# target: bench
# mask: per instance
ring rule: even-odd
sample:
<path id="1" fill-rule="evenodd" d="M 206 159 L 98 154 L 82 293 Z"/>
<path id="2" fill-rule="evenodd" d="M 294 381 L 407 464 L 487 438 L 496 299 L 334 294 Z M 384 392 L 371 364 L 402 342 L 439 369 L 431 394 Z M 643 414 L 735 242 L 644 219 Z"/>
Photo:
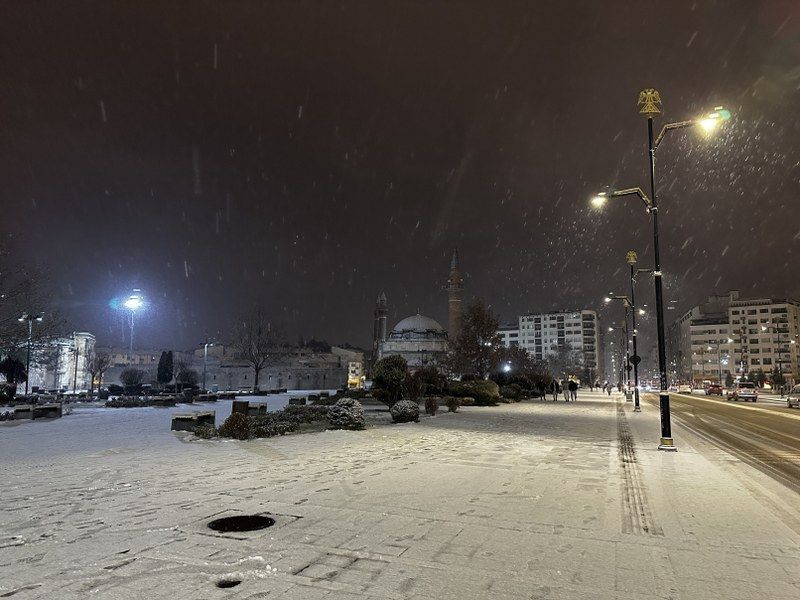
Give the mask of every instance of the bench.
<path id="1" fill-rule="evenodd" d="M 195 431 L 198 427 L 205 426 L 215 427 L 215 411 L 206 411 L 204 412 L 182 413 L 176 413 L 172 415 L 171 431 Z"/>
<path id="2" fill-rule="evenodd" d="M 33 405 L 19 405 L 14 408 L 14 420 L 25 419 L 50 419 L 62 417 L 63 411 L 61 403 L 51 403 L 53 404 Z"/>

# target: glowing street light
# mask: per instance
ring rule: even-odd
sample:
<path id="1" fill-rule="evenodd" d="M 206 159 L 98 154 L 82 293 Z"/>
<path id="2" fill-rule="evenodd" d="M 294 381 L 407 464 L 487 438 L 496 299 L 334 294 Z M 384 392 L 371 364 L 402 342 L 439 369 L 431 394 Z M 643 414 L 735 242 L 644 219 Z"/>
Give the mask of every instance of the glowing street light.
<path id="1" fill-rule="evenodd" d="M 133 348 L 135 312 L 144 306 L 144 299 L 139 289 L 134 289 L 132 294 L 123 302 L 123 306 L 130 311 L 130 329 L 129 364 L 133 364 Z"/>
<path id="2" fill-rule="evenodd" d="M 512 367 L 510 363 L 505 363 L 503 366 L 503 372 L 508 373 L 512 370 Z"/>
<path id="3" fill-rule="evenodd" d="M 596 208 L 600 208 L 604 205 L 608 198 L 607 194 L 604 192 L 599 193 L 591 198 L 591 204 Z"/>
<path id="4" fill-rule="evenodd" d="M 667 376 L 666 342 L 664 320 L 664 307 L 659 238 L 658 211 L 655 177 L 655 154 L 667 132 L 677 129 L 695 126 L 707 131 L 713 131 L 721 122 L 730 119 L 730 112 L 721 107 L 717 107 L 710 113 L 701 118 L 665 124 L 658 137 L 654 139 L 653 122 L 655 116 L 661 114 L 661 101 L 660 94 L 657 90 L 650 88 L 640 92 L 638 99 L 641 114 L 647 118 L 648 136 L 648 151 L 650 183 L 650 194 L 649 198 L 639 187 L 597 194 L 591 203 L 596 207 L 602 206 L 603 202 L 595 199 L 608 196 L 622 196 L 637 195 L 645 205 L 647 212 L 652 215 L 653 225 L 654 284 L 655 290 L 660 389 L 659 398 L 661 425 L 661 438 L 658 450 L 672 451 L 677 450 L 672 439 Z"/>

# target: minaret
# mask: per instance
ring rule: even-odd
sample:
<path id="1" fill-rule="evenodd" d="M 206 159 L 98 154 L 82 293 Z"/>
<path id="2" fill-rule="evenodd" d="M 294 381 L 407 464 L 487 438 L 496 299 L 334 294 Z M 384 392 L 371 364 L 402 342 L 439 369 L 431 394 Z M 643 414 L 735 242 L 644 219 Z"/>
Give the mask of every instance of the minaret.
<path id="1" fill-rule="evenodd" d="M 448 329 L 448 336 L 451 341 L 455 340 L 458 336 L 460 329 L 462 312 L 461 301 L 461 297 L 463 290 L 463 276 L 459 268 L 458 251 L 454 249 L 451 261 L 450 271 L 445 288 L 448 294 L 448 314 L 449 318 Z"/>
<path id="2" fill-rule="evenodd" d="M 377 297 L 374 317 L 373 351 L 377 354 L 381 343 L 387 339 L 387 321 L 388 311 L 386 294 L 382 291 Z"/>

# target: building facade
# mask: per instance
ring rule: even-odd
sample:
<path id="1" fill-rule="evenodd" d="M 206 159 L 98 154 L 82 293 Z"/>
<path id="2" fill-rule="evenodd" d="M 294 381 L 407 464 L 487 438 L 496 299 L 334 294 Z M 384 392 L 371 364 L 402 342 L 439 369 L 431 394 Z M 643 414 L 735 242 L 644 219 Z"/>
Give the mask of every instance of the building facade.
<path id="1" fill-rule="evenodd" d="M 439 367 L 443 365 L 447 354 L 448 346 L 448 334 L 438 322 L 431 318 L 418 314 L 407 317 L 396 324 L 386 340 L 381 342 L 379 350 L 379 359 L 387 356 L 398 355 L 404 358 L 411 370 L 427 367 Z"/>
<path id="2" fill-rule="evenodd" d="M 798 381 L 798 345 L 800 305 L 796 300 L 784 298 L 742 298 L 737 290 L 726 295 L 709 297 L 703 304 L 693 307 L 671 325 L 668 334 L 668 363 L 673 380 L 701 385 L 705 381 L 725 383 L 726 379 L 739 379 L 743 374 L 756 373 L 761 369 L 770 381 L 775 370 L 791 383 Z"/>
<path id="3" fill-rule="evenodd" d="M 535 313 L 519 316 L 517 326 L 509 325 L 500 328 L 497 332 L 505 346 L 510 347 L 518 346 L 524 349 L 536 359 L 545 360 L 565 349 L 571 350 L 577 353 L 582 366 L 593 371 L 595 377 L 600 377 L 604 370 L 602 344 L 602 335 L 596 311 L 588 310 L 562 311 L 547 313 Z"/>
<path id="4" fill-rule="evenodd" d="M 49 341 L 44 347 L 37 348 L 31 363 L 30 382 L 30 389 L 34 391 L 80 392 L 89 390 L 91 378 L 88 369 L 88 363 L 95 350 L 95 335 L 85 332 L 76 332 L 71 335 Z"/>

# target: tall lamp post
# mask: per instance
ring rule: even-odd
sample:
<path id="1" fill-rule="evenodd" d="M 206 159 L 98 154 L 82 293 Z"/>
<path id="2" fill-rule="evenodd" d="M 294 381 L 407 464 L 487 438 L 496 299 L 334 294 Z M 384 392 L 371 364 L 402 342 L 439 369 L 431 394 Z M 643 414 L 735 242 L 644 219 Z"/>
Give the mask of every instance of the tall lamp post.
<path id="1" fill-rule="evenodd" d="M 207 368 L 207 364 L 208 348 L 215 345 L 213 342 L 211 343 L 207 341 L 204 344 L 203 367 L 203 391 L 207 392 L 206 384 Z"/>
<path id="2" fill-rule="evenodd" d="M 637 255 L 635 251 L 629 251 L 626 256 L 626 261 L 629 265 L 630 269 L 630 289 L 631 293 L 630 297 L 622 295 L 617 295 L 611 294 L 606 298 L 606 302 L 610 302 L 613 300 L 622 300 L 625 308 L 626 324 L 629 313 L 631 317 L 632 340 L 633 354 L 629 357 L 628 370 L 632 364 L 634 375 L 634 412 L 641 412 L 639 388 L 638 366 L 641 362 L 641 358 L 638 354 L 637 337 L 638 332 L 637 328 L 636 317 L 637 312 L 641 315 L 645 314 L 645 310 L 636 308 L 635 297 L 635 278 L 637 274 L 647 272 L 652 272 L 652 269 L 636 269 Z"/>
<path id="3" fill-rule="evenodd" d="M 40 322 L 44 319 L 42 314 L 35 314 L 23 313 L 17 320 L 22 323 L 27 322 L 28 328 L 27 353 L 26 366 L 26 372 L 25 395 L 27 397 L 29 390 L 30 368 L 32 341 L 32 330 L 33 322 Z M 32 418 L 33 416 L 33 410 L 32 412 Z"/>
<path id="4" fill-rule="evenodd" d="M 133 348 L 135 312 L 143 306 L 143 299 L 139 289 L 134 289 L 132 294 L 125 300 L 123 304 L 130 312 L 130 329 L 129 364 L 133 364 Z"/>
<path id="5" fill-rule="evenodd" d="M 625 348 L 620 344 L 620 383 L 627 382 L 631 368 L 630 361 L 630 354 L 627 321 L 627 314 L 623 325 L 617 326 L 609 326 L 608 330 L 610 333 L 616 330 L 620 330 L 620 335 L 625 337 Z M 625 370 L 627 375 L 621 375 Z M 609 297 L 606 301 L 610 301 Z"/>
<path id="6" fill-rule="evenodd" d="M 658 351 L 660 388 L 659 397 L 661 428 L 661 438 L 658 450 L 673 451 L 677 450 L 672 437 L 667 376 L 666 346 L 664 320 L 664 310 L 659 238 L 658 209 L 655 180 L 655 154 L 667 132 L 677 129 L 698 126 L 707 132 L 713 131 L 719 123 L 730 118 L 730 112 L 720 107 L 715 108 L 713 112 L 702 118 L 669 123 L 663 127 L 658 137 L 654 138 L 653 118 L 660 113 L 661 100 L 659 92 L 653 89 L 644 89 L 639 95 L 640 114 L 646 115 L 648 126 L 648 148 L 650 183 L 650 198 L 638 187 L 599 194 L 592 199 L 592 203 L 599 208 L 608 197 L 636 195 L 644 202 L 648 211 L 653 216 L 654 278 L 658 343 Z"/>
<path id="7" fill-rule="evenodd" d="M 635 363 L 634 358 L 636 355 L 635 336 L 634 339 L 634 356 L 632 357 L 630 353 L 630 339 L 628 325 L 628 318 L 629 314 L 634 312 L 631 300 L 626 296 L 610 294 L 605 300 L 608 303 L 614 300 L 622 300 L 624 309 L 624 324 L 623 329 L 625 337 L 626 355 L 626 362 L 625 367 L 626 373 L 625 382 L 629 392 L 630 388 L 630 374 L 632 366 Z M 626 400 L 630 401 L 630 397 L 626 391 Z M 636 405 L 638 408 L 638 394 L 636 394 Z M 638 386 L 638 376 L 635 385 Z M 635 335 L 635 324 L 634 326 L 634 337 Z M 613 330 L 613 327 L 608 330 Z"/>
<path id="8" fill-rule="evenodd" d="M 778 375 L 780 390 L 780 397 L 784 398 L 784 387 L 782 365 L 783 361 L 782 356 L 782 338 L 781 336 L 782 332 L 780 328 L 780 323 L 776 324 L 774 316 L 771 319 L 773 332 L 776 334 L 778 340 L 772 339 L 773 344 L 777 340 L 778 356 L 777 362 L 778 370 Z M 766 331 L 767 327 L 762 325 L 762 331 Z"/>

